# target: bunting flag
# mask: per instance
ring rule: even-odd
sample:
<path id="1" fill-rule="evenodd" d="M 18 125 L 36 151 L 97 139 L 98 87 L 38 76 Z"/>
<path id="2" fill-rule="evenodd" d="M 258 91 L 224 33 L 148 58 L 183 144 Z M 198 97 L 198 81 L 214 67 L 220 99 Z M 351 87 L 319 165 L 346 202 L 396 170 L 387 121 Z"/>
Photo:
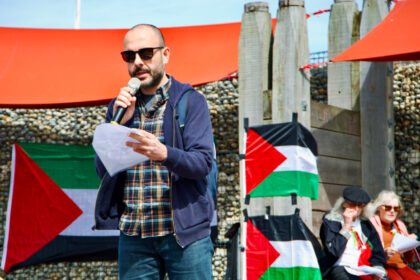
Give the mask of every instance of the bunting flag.
<path id="1" fill-rule="evenodd" d="M 94 158 L 95 153 L 91 146 L 20 143 L 13 146 L 11 179 L 2 262 L 2 268 L 5 272 L 22 267 L 42 262 L 63 261 L 108 260 L 117 259 L 118 231 L 93 231 L 94 221 L 94 209 L 97 191 L 100 183 L 95 171 Z"/>
<path id="2" fill-rule="evenodd" d="M 328 12 L 332 11 L 329 9 L 322 9 L 324 10 L 319 10 L 315 12 L 311 13 L 307 13 L 306 15 L 306 19 L 310 18 L 312 15 L 318 15 Z"/>
<path id="3" fill-rule="evenodd" d="M 322 256 L 322 249 L 314 236 L 304 224 L 299 215 L 278 216 L 270 216 L 268 220 L 263 216 L 250 217 L 247 222 L 246 245 L 246 270 L 247 280 L 275 280 L 279 279 L 296 280 L 322 280 L 321 271 L 317 261 L 318 255 Z"/>
<path id="4" fill-rule="evenodd" d="M 300 66 L 299 69 L 304 70 L 310 69 L 313 68 L 317 68 L 322 66 L 327 65 L 328 62 L 326 61 L 322 62 L 312 64 L 308 64 Z"/>
<path id="5" fill-rule="evenodd" d="M 317 145 L 315 140 L 310 131 L 297 122 L 291 122 L 287 123 L 274 124 L 251 127 L 247 134 L 245 159 L 246 181 L 246 193 L 251 197 L 259 197 L 288 196 L 294 193 L 299 196 L 309 197 L 314 200 L 318 199 L 318 174 L 316 161 L 317 151 Z"/>

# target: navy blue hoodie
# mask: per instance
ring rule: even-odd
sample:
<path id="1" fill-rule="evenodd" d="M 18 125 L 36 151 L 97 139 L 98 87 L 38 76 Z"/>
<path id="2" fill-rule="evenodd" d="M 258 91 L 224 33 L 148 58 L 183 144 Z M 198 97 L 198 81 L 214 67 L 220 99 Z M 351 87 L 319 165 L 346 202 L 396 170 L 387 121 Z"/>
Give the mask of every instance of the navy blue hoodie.
<path id="1" fill-rule="evenodd" d="M 182 95 L 186 92 L 194 89 L 188 84 L 182 84 L 171 77 L 171 87 L 169 91 L 169 99 L 164 114 L 163 127 L 165 142 L 168 152 L 167 158 L 163 163 L 168 169 L 171 175 L 171 190 L 173 222 L 176 237 L 180 245 L 184 247 L 210 234 L 210 226 L 214 205 L 209 191 L 204 179 L 211 169 L 213 154 L 213 139 L 211 122 L 206 100 L 202 95 L 195 91 L 189 96 L 188 106 L 183 135 L 181 135 L 174 110 Z M 95 229 L 118 229 L 119 219 L 124 209 L 124 205 L 122 201 L 125 178 L 125 172 L 120 172 L 111 178 L 97 155 L 95 161 L 98 176 L 102 179 L 95 207 Z M 115 98 L 109 105 L 106 117 L 106 123 L 111 121 Z M 134 116 L 124 126 L 133 127 Z"/>

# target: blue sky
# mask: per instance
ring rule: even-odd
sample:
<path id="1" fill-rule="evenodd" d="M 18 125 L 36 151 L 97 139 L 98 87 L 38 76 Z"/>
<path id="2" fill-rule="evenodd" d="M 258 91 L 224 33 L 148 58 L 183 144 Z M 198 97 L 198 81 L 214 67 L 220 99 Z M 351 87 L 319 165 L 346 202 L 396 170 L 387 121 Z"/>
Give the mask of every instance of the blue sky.
<path id="1" fill-rule="evenodd" d="M 128 28 L 138 23 L 150 23 L 162 27 L 183 26 L 237 22 L 241 21 L 245 3 L 252 2 L 247 0 L 138 0 L 81 0 L 80 28 L 94 29 L 111 28 Z M 76 5 L 76 0 L 0 0 L 0 27 L 58 28 L 74 28 Z M 328 13 L 315 16 L 311 16 L 308 20 L 308 31 L 310 51 L 314 52 L 327 50 Z M 311 13 L 321 10 L 330 8 L 335 0 L 305 0 L 306 13 Z M 272 18 L 276 17 L 278 6 L 278 0 L 267 0 Z M 363 0 L 356 0 L 360 10 L 362 6 Z"/>

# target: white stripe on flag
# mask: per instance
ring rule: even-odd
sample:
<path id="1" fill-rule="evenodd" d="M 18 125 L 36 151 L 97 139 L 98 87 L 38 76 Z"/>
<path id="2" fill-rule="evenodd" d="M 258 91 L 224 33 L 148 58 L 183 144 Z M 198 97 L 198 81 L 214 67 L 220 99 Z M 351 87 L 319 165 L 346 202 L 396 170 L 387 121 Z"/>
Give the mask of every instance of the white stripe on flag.
<path id="1" fill-rule="evenodd" d="M 311 173 L 318 174 L 317 166 L 316 162 L 316 158 L 313 154 L 309 148 L 305 148 L 300 146 L 276 146 L 275 148 L 287 158 L 284 162 L 277 167 L 274 172 L 281 171 L 299 171 Z"/>
<path id="2" fill-rule="evenodd" d="M 291 267 L 308 267 L 319 268 L 316 256 L 310 241 L 302 240 L 296 240 L 292 241 L 270 241 L 270 243 L 280 254 L 280 255 L 271 266 L 272 267 L 290 268 Z"/>
<path id="3" fill-rule="evenodd" d="M 119 235 L 119 230 L 91 230 L 95 223 L 94 216 L 94 210 L 96 199 L 97 193 L 97 189 L 62 189 L 78 206 L 83 212 L 82 215 L 63 231 L 59 234 L 62 236 L 110 236 Z"/>
<path id="4" fill-rule="evenodd" d="M 8 202 L 7 213 L 5 229 L 5 233 L 3 247 L 3 254 L 1 263 L 1 267 L 4 271 L 5 267 L 5 264 L 8 251 L 8 241 L 9 237 L 10 221 L 11 217 L 10 217 L 12 206 L 14 187 L 14 179 L 16 167 L 16 144 L 17 146 L 16 142 L 13 146 L 12 153 L 12 162 L 11 169 L 10 186 Z"/>

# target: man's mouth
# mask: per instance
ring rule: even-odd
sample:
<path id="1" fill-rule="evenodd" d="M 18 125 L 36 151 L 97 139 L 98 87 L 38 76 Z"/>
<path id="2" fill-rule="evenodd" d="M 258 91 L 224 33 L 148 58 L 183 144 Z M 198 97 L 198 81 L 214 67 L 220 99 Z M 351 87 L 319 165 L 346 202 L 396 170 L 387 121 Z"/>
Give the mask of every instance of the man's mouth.
<path id="1" fill-rule="evenodd" d="M 149 71 L 145 69 L 136 69 L 134 73 L 134 76 L 142 76 L 148 73 L 149 73 Z"/>

